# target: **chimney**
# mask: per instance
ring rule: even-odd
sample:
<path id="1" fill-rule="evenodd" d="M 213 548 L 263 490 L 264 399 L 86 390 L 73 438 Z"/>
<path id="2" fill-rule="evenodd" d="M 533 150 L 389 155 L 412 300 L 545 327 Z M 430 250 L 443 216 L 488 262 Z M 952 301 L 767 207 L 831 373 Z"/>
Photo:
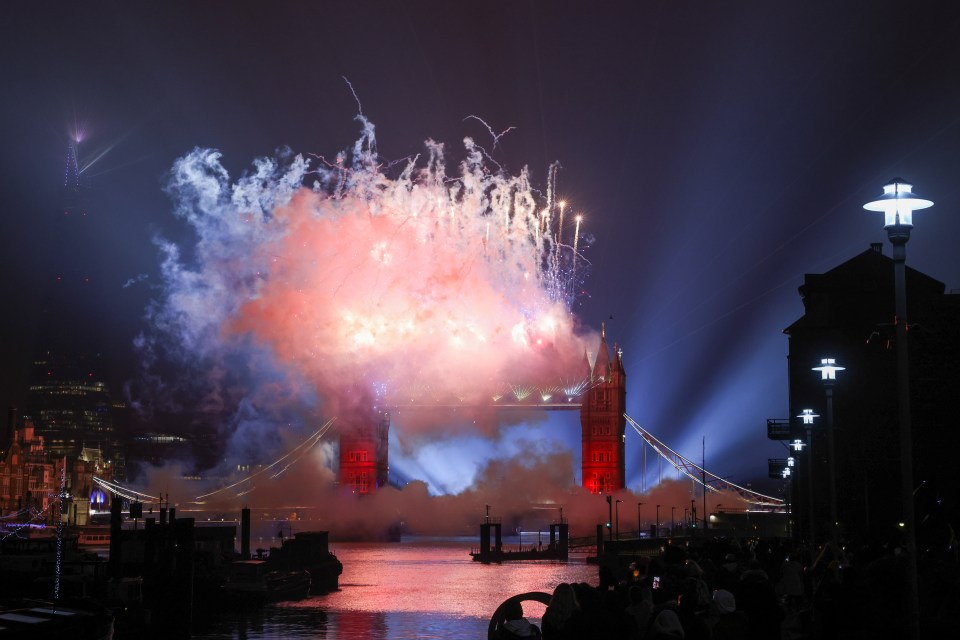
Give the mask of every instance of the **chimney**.
<path id="1" fill-rule="evenodd" d="M 870 245 L 870 249 L 882 255 L 883 253 L 883 244 L 884 243 L 881 242 L 877 243 L 871 243 Z"/>

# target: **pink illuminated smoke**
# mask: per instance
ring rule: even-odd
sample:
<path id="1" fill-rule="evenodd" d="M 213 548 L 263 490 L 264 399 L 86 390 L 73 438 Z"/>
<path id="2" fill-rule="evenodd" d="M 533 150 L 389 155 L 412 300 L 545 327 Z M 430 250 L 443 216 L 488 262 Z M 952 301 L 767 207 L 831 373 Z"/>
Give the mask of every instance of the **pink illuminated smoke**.
<path id="1" fill-rule="evenodd" d="M 164 293 L 150 312 L 156 328 L 151 354 L 162 341 L 166 355 L 209 364 L 207 382 L 215 388 L 232 362 L 242 362 L 250 373 L 244 389 L 212 388 L 205 401 L 214 406 L 244 393 L 257 405 L 290 403 L 298 396 L 316 397 L 317 421 L 352 412 L 414 404 L 463 407 L 459 417 L 487 413 L 495 397 L 514 386 L 559 388 L 579 375 L 585 351 L 596 347 L 596 336 L 580 336 L 569 305 L 579 271 L 587 262 L 568 245 L 557 247 L 558 209 L 549 187 L 543 195 L 533 190 L 526 169 L 515 177 L 489 168 L 482 149 L 466 138 L 466 155 L 454 175 L 447 175 L 442 145 L 427 141 L 425 155 L 386 169 L 376 155 L 373 126 L 360 116 L 364 132 L 354 148 L 331 162 L 290 156 L 256 161 L 254 171 L 232 182 L 215 151 L 198 149 L 179 160 L 171 172 L 170 190 L 178 204 L 178 213 L 195 230 L 196 244 L 187 248 L 164 243 Z M 440 415 L 416 427 L 427 437 L 446 420 Z M 568 228 L 561 237 L 576 241 Z"/>

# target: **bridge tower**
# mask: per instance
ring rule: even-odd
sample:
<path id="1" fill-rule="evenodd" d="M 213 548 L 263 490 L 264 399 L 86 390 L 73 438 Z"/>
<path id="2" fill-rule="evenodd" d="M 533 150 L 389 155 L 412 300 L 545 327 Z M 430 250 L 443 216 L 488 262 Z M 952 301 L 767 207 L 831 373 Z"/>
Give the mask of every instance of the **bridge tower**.
<path id="1" fill-rule="evenodd" d="M 390 424 L 390 414 L 382 411 L 373 424 L 354 425 L 340 437 L 340 464 L 339 469 L 340 485 L 356 494 L 368 494 L 387 484 L 388 476 L 388 436 Z"/>
<path id="2" fill-rule="evenodd" d="M 581 413 L 582 445 L 582 485 L 592 493 L 611 493 L 625 488 L 625 417 L 626 375 L 623 367 L 621 351 L 615 347 L 612 359 L 605 338 L 605 328 L 602 327 L 600 343 L 596 359 L 592 367 L 587 363 L 591 377 L 591 386 L 582 398 Z"/>

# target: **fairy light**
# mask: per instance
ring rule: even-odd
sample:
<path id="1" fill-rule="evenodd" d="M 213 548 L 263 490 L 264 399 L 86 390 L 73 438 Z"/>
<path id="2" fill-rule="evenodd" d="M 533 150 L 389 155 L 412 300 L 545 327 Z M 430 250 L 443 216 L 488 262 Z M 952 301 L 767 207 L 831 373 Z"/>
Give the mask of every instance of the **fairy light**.
<path id="1" fill-rule="evenodd" d="M 59 492 L 57 498 L 57 548 L 55 565 L 54 588 L 54 593 L 53 598 L 55 603 L 59 600 L 61 573 L 63 550 L 63 501 L 65 493 L 65 482 L 66 458 L 64 457 L 61 468 Z"/>

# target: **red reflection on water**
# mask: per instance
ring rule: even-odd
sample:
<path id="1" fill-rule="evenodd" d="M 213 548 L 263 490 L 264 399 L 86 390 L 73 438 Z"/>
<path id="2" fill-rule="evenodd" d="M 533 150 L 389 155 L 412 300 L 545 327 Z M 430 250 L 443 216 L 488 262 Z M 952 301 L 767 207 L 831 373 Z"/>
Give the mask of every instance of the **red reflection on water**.
<path id="1" fill-rule="evenodd" d="M 363 543 L 344 543 L 332 546 L 344 566 L 339 592 L 304 601 L 294 606 L 322 606 L 330 611 L 411 612 L 488 619 L 503 600 L 515 594 L 532 591 L 551 593 L 559 582 L 586 582 L 596 585 L 597 569 L 581 560 L 566 562 L 529 562 L 489 565 L 473 562 L 469 554 L 471 540 L 457 541 L 416 540 L 397 544 Z M 542 617 L 543 606 L 529 601 L 525 606 L 525 615 L 531 618 Z"/>
<path id="2" fill-rule="evenodd" d="M 564 563 L 543 562 L 484 565 L 471 561 L 469 550 L 475 540 L 427 540 L 421 539 L 395 544 L 371 543 L 334 544 L 332 549 L 344 565 L 339 592 L 274 606 L 231 613 L 194 636 L 198 640 L 274 640 L 391 640 L 465 638 L 485 637 L 490 617 L 503 600 L 513 595 L 533 591 L 551 592 L 559 582 L 585 582 L 596 586 L 597 569 L 580 559 Z M 525 602 L 524 613 L 531 621 L 538 623 L 545 607 L 533 602 Z"/>

